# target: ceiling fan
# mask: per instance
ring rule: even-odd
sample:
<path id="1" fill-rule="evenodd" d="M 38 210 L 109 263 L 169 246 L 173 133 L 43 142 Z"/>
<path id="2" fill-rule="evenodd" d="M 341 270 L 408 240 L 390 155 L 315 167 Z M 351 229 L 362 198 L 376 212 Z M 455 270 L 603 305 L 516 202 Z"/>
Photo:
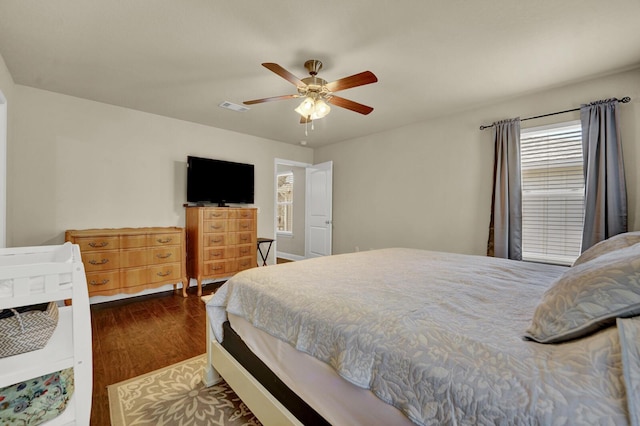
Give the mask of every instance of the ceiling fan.
<path id="1" fill-rule="evenodd" d="M 294 94 L 244 101 L 243 103 L 248 105 L 294 98 L 304 98 L 302 102 L 295 110 L 302 116 L 299 122 L 303 124 L 325 117 L 330 111 L 329 104 L 348 109 L 367 116 L 374 108 L 334 95 L 334 93 L 343 90 L 377 82 L 377 78 L 371 71 L 366 71 L 328 83 L 327 81 L 317 76 L 318 72 L 322 69 L 322 62 L 318 60 L 309 60 L 304 63 L 304 67 L 308 70 L 310 77 L 300 79 L 276 63 L 262 63 L 263 66 L 295 85 L 298 93 Z"/>

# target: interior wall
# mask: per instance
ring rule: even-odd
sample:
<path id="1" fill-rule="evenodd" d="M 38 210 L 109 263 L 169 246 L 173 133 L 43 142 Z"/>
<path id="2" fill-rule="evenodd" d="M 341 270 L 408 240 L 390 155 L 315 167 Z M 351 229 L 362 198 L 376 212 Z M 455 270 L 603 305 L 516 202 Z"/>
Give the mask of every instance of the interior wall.
<path id="1" fill-rule="evenodd" d="M 278 254 L 285 257 L 289 255 L 305 257 L 305 211 L 306 169 L 303 167 L 279 164 L 277 170 L 278 173 L 292 171 L 294 180 L 293 191 L 294 202 L 293 203 L 293 231 L 291 235 L 277 234 L 276 245 Z"/>
<path id="2" fill-rule="evenodd" d="M 8 246 L 55 244 L 64 242 L 64 230 L 107 227 L 184 226 L 185 217 L 183 205 L 186 201 L 186 157 L 191 155 L 255 164 L 255 205 L 258 209 L 258 236 L 274 236 L 274 190 L 273 167 L 275 158 L 312 163 L 313 151 L 309 148 L 292 145 L 206 126 L 23 86 L 16 84 L 14 92 L 14 136 L 8 146 Z"/>
<path id="3" fill-rule="evenodd" d="M 575 108 L 584 103 L 607 98 L 630 96 L 632 102 L 620 105 L 621 133 L 625 163 L 628 196 L 629 230 L 640 230 L 640 189 L 638 171 L 640 164 L 640 68 L 537 93 L 485 107 L 446 116 L 409 126 L 316 149 L 314 159 L 317 163 L 332 160 L 334 164 L 333 238 L 334 254 L 387 247 L 402 246 L 481 255 L 485 254 L 489 225 L 493 162 L 492 130 L 480 131 L 478 126 L 507 118 L 527 117 Z M 523 128 L 579 119 L 579 111 L 521 123 Z"/>
<path id="4" fill-rule="evenodd" d="M 0 56 L 0 248 L 6 247 L 6 198 L 7 178 L 6 174 L 7 158 L 7 141 L 9 137 L 9 115 L 8 106 L 12 95 L 14 84 L 12 77 L 1 55 Z"/>

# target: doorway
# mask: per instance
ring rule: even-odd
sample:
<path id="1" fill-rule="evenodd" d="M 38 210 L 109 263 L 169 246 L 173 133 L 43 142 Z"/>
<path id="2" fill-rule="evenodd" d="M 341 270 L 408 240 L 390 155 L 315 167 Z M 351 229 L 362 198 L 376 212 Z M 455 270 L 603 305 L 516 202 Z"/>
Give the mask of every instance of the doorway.
<path id="1" fill-rule="evenodd" d="M 316 165 L 280 159 L 275 159 L 275 211 L 274 215 L 275 243 L 275 251 L 276 262 L 295 261 L 318 256 L 331 254 L 331 239 L 332 225 L 331 221 L 332 207 L 332 162 Z"/>

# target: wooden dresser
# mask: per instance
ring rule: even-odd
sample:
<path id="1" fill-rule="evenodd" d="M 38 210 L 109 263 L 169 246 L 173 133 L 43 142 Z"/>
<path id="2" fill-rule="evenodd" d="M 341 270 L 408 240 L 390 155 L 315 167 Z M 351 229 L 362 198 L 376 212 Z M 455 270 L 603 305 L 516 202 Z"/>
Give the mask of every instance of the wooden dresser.
<path id="1" fill-rule="evenodd" d="M 147 228 L 96 229 L 76 230 L 67 230 L 65 236 L 66 240 L 79 245 L 89 288 L 89 296 L 118 294 L 123 293 L 136 293 L 149 288 L 153 288 L 172 283 L 175 290 L 177 282 L 182 282 L 182 296 L 187 297 L 188 282 L 186 275 L 185 233 L 183 228 L 175 227 L 152 227 Z"/>
<path id="2" fill-rule="evenodd" d="M 211 207 L 204 207 L 186 206 L 187 273 L 189 277 L 197 279 L 198 295 L 202 295 L 202 280 L 228 277 L 240 271 L 257 266 L 257 208 Z"/>

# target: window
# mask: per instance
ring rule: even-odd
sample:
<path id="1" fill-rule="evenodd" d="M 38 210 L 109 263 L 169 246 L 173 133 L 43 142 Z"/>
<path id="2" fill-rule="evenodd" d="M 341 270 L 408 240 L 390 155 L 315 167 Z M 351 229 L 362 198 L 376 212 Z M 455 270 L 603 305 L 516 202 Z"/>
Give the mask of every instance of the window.
<path id="1" fill-rule="evenodd" d="M 284 234 L 292 234 L 293 229 L 293 172 L 285 172 L 277 175 L 277 233 Z"/>
<path id="2" fill-rule="evenodd" d="M 521 130 L 522 207 L 523 231 L 522 242 L 523 260 L 570 265 L 580 255 L 584 215 L 584 179 L 580 121 L 575 121 L 556 125 Z"/>

